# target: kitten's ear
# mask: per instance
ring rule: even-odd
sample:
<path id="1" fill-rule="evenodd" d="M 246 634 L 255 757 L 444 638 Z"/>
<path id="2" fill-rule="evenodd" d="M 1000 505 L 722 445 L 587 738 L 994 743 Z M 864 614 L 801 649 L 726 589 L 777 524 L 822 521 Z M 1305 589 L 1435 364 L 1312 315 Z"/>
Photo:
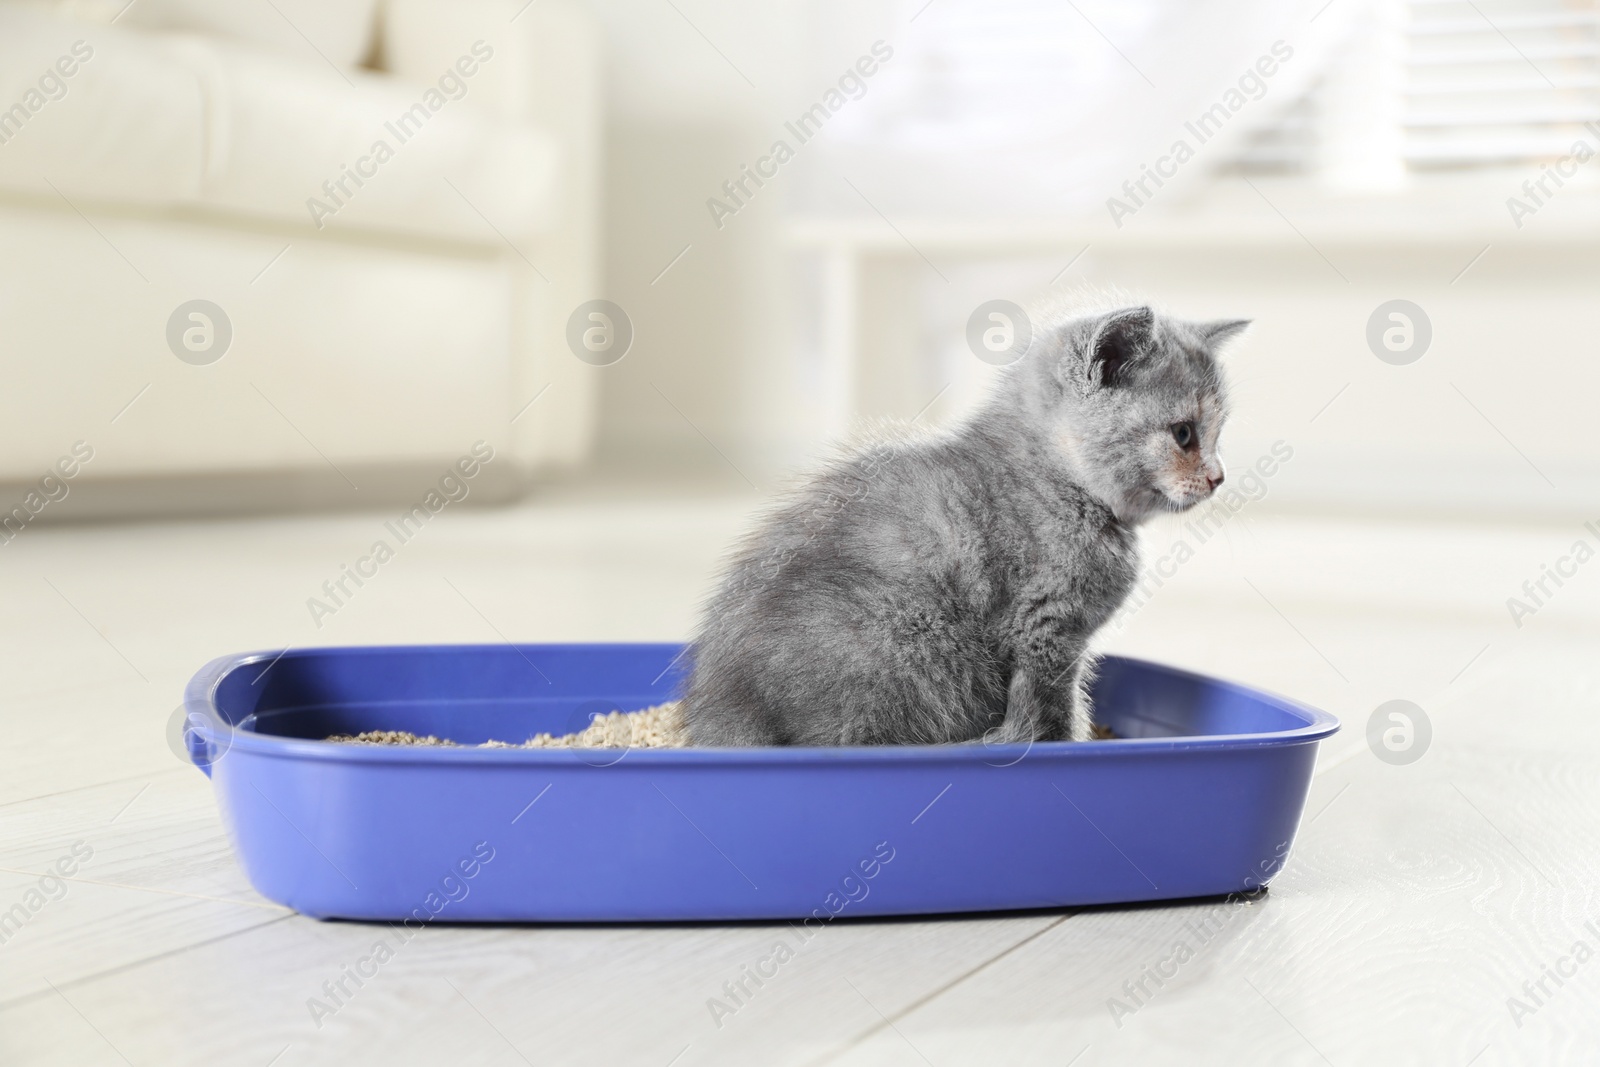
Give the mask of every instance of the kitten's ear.
<path id="1" fill-rule="evenodd" d="M 1196 329 L 1202 342 L 1210 349 L 1214 349 L 1240 334 L 1250 326 L 1253 320 L 1245 319 L 1234 319 L 1232 320 L 1218 320 L 1197 324 Z"/>
<path id="2" fill-rule="evenodd" d="M 1155 323 L 1155 314 L 1148 305 L 1117 310 L 1107 315 L 1097 323 L 1088 345 L 1087 374 L 1090 384 L 1095 387 L 1110 387 L 1119 384 L 1126 365 L 1139 357 L 1149 346 Z"/>

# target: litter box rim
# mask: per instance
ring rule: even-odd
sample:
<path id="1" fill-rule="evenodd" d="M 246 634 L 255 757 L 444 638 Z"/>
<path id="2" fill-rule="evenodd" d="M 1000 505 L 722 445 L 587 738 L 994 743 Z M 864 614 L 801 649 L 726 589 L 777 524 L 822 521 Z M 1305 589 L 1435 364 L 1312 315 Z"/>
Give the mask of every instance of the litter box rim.
<path id="1" fill-rule="evenodd" d="M 224 679 L 240 668 L 266 663 L 263 675 L 282 659 L 321 655 L 390 654 L 409 650 L 454 653 L 505 650 L 506 644 L 463 643 L 459 644 L 335 646 L 250 651 L 215 658 L 198 670 L 186 687 L 184 707 L 189 717 L 185 740 L 190 761 L 209 776 L 212 764 L 233 749 L 259 756 L 338 763 L 398 765 L 408 764 L 561 765 L 592 761 L 596 752 L 618 753 L 617 762 L 677 765 L 720 764 L 893 764 L 937 762 L 1007 764 L 1023 759 L 1077 760 L 1143 756 L 1159 752 L 1220 751 L 1315 744 L 1340 730 L 1340 720 L 1326 711 L 1263 689 L 1141 658 L 1106 654 L 1100 660 L 1151 670 L 1267 704 L 1299 721 L 1301 725 L 1278 731 L 1099 740 L 1091 742 L 1028 742 L 1000 745 L 956 743 L 922 745 L 629 748 L 498 748 L 356 744 L 264 734 L 233 724 L 217 706 L 217 691 Z M 548 642 L 511 645 L 520 652 L 584 649 L 650 649 L 681 654 L 688 645 L 677 642 Z M 665 694 L 660 702 L 676 698 Z"/>

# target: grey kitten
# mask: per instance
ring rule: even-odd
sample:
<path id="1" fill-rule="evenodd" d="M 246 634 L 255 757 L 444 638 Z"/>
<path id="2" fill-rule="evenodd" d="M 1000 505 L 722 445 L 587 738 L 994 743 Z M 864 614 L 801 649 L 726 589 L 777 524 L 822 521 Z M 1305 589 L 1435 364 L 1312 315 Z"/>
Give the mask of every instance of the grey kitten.
<path id="1" fill-rule="evenodd" d="M 744 543 L 703 618 L 683 710 L 693 744 L 725 746 L 920 744 L 971 741 L 1087 740 L 1091 733 L 1089 640 L 1129 594 L 1137 575 L 1136 526 L 1155 512 L 1183 510 L 1209 497 L 1225 476 L 1216 443 L 1228 408 L 1215 348 L 1249 324 L 1242 320 L 1191 324 L 1135 306 L 1069 321 L 1042 332 L 982 409 L 955 430 L 919 440 L 880 441 L 857 451 L 812 477 Z"/>

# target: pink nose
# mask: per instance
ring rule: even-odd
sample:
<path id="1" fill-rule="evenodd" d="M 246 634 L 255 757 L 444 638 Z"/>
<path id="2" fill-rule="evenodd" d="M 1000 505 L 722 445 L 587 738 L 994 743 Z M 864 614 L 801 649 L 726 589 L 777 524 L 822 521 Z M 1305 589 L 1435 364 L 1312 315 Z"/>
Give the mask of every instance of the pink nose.
<path id="1" fill-rule="evenodd" d="M 1214 491 L 1225 479 L 1225 474 L 1220 471 L 1215 477 L 1207 476 L 1207 480 L 1210 490 Z"/>

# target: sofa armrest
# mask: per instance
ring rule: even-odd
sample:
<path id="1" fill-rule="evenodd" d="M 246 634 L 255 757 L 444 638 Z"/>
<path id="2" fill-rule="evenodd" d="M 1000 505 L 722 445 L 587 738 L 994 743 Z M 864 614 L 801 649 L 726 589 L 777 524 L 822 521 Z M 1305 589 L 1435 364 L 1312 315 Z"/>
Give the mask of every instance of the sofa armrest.
<path id="1" fill-rule="evenodd" d="M 514 324 L 515 355 L 507 412 L 510 453 L 525 470 L 576 463 L 589 453 L 597 421 L 598 369 L 578 361 L 565 346 L 565 318 L 582 302 L 600 296 L 603 94 L 600 29 L 592 16 L 570 0 L 385 0 L 380 16 L 378 58 L 382 68 L 398 76 L 432 83 L 480 41 L 494 51 L 469 79 L 469 99 L 509 121 L 529 124 L 554 137 L 559 145 L 555 226 L 534 241 L 505 251 L 506 264 L 518 277 L 522 321 Z M 526 402 L 545 389 L 537 403 L 519 415 Z"/>

